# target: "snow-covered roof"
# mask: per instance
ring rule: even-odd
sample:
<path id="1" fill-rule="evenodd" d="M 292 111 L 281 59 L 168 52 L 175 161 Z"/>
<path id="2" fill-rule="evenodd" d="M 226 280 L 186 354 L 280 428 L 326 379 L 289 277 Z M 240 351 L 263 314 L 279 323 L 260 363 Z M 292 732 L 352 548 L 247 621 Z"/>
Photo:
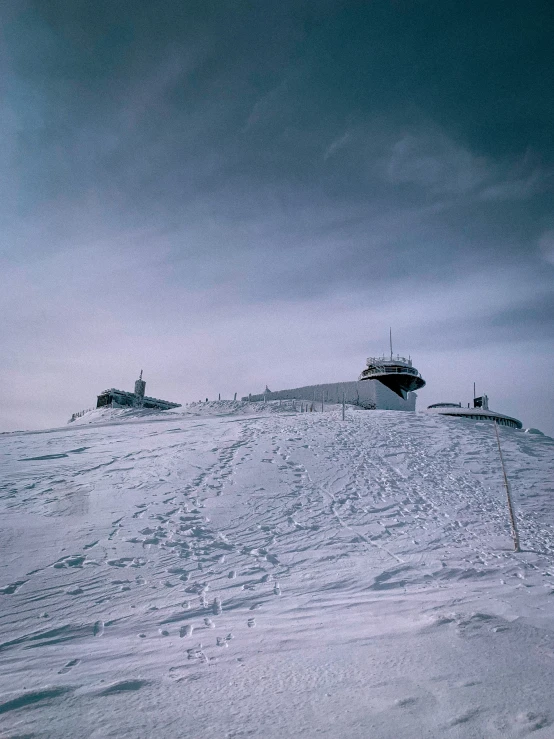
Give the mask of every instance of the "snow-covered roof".
<path id="1" fill-rule="evenodd" d="M 111 394 L 111 395 L 115 394 L 132 398 L 136 397 L 134 392 L 126 391 L 119 390 L 114 388 L 110 388 L 102 392 L 99 396 Z M 144 396 L 144 401 L 167 404 L 173 406 L 178 407 L 181 405 L 176 403 L 169 401 L 156 398 L 149 396 Z"/>
<path id="2" fill-rule="evenodd" d="M 442 408 L 461 408 L 461 403 L 456 403 L 443 402 L 439 403 L 436 403 L 428 406 L 427 409 Z"/>
<path id="3" fill-rule="evenodd" d="M 474 420 L 478 419 L 489 420 L 493 420 L 509 422 L 518 428 L 522 428 L 522 424 L 518 419 L 496 412 L 489 410 L 485 410 L 481 408 L 465 408 L 442 405 L 442 406 L 428 407 L 427 412 L 451 416 L 457 416 L 471 418 Z"/>

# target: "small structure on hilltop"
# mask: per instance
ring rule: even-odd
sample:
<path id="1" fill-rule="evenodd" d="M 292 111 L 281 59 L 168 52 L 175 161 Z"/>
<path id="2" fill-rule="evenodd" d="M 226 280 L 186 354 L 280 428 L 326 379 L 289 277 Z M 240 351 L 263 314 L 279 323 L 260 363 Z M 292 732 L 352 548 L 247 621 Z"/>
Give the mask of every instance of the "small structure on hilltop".
<path id="1" fill-rule="evenodd" d="M 475 397 L 473 401 L 473 408 L 462 408 L 461 403 L 438 403 L 428 406 L 427 411 L 432 413 L 436 413 L 442 415 L 465 418 L 477 421 L 494 421 L 500 425 L 518 429 L 522 429 L 522 423 L 517 419 L 490 410 L 488 406 L 488 396 L 484 395 L 479 397 Z"/>
<path id="2" fill-rule="evenodd" d="M 181 407 L 181 404 L 171 402 L 151 397 L 145 395 L 145 388 L 146 384 L 142 377 L 143 373 L 141 369 L 140 377 L 135 383 L 135 388 L 134 392 L 124 391 L 113 388 L 103 391 L 97 398 L 97 408 L 111 407 L 116 408 L 130 407 L 163 410 L 167 410 L 173 408 Z"/>

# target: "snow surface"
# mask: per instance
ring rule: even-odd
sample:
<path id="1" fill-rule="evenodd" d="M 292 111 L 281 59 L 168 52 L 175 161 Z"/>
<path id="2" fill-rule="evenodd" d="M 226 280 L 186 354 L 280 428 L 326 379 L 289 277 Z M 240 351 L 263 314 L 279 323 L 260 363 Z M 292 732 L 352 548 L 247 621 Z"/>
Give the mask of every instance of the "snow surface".
<path id="1" fill-rule="evenodd" d="M 338 407 L 328 405 L 324 413 L 298 413 L 279 405 L 220 402 L 167 411 L 94 411 L 61 430 L 0 434 L 2 453 L 0 487 L 0 736 L 5 737 L 386 737 L 554 737 L 554 442 L 548 437 L 499 428 L 524 551 L 513 553 L 495 433 L 491 424 L 407 412 L 348 410 L 345 422 Z"/>

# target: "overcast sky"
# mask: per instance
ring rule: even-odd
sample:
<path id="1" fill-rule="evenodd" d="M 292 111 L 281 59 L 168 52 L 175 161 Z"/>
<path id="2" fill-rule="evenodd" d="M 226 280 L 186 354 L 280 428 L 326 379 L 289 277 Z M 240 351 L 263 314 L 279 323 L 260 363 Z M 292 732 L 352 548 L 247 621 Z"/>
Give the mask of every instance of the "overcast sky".
<path id="1" fill-rule="evenodd" d="M 490 397 L 491 407 L 554 435 L 553 371 L 554 281 L 554 8 L 551 1 L 425 0 L 186 0 L 3 0 L 0 9 L 0 431 L 63 425 L 72 412 L 92 406 L 105 388 L 130 389 L 143 368 L 149 394 L 179 402 L 302 385 L 356 379 L 368 356 L 386 351 L 391 325 L 396 351 L 411 355 L 428 384 L 419 395 L 418 409 L 439 401 L 470 401 L 473 383 Z"/>

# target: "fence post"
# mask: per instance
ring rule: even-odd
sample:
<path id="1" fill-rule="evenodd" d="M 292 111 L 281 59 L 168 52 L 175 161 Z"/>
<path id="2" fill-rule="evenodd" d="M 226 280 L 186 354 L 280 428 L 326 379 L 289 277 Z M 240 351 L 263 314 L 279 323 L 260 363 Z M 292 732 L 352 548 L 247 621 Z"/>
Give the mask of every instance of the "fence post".
<path id="1" fill-rule="evenodd" d="M 514 549 L 516 552 L 520 552 L 519 534 L 517 529 L 517 525 L 510 492 L 509 484 L 506 472 L 501 448 L 497 422 L 495 419 L 494 424 L 500 459 L 503 475 L 506 492 L 509 513 L 513 540 L 514 544 Z"/>
<path id="2" fill-rule="evenodd" d="M 343 388 L 342 401 L 342 419 L 344 422 L 345 418 L 345 392 Z"/>

